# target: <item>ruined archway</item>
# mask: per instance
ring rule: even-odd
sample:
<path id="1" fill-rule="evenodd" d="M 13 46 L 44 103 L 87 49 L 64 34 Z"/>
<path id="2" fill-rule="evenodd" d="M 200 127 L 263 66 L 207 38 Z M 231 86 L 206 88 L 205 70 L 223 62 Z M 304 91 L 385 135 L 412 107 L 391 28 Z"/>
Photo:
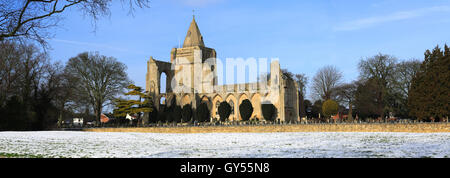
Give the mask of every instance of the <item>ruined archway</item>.
<path id="1" fill-rule="evenodd" d="M 212 103 L 213 105 L 211 113 L 212 113 L 212 117 L 215 118 L 219 119 L 218 108 L 221 102 L 223 102 L 223 100 L 221 96 L 219 95 L 217 95 L 213 98 Z"/>
<path id="2" fill-rule="evenodd" d="M 242 100 L 249 99 L 247 95 L 245 94 L 241 94 L 239 98 L 238 106 L 237 107 L 239 108 L 239 105 L 244 101 Z M 239 120 L 242 120 L 242 118 L 239 112 L 239 110 L 238 108 L 238 113 L 237 113 Z M 253 103 L 252 104 L 253 106 Z"/>
<path id="3" fill-rule="evenodd" d="M 168 93 L 172 92 L 171 87 L 171 76 L 170 76 L 168 71 L 162 71 L 160 72 L 159 81 L 159 93 Z"/>
<path id="4" fill-rule="evenodd" d="M 212 103 L 210 99 L 205 95 L 201 97 L 203 98 L 200 99 L 200 103 L 206 103 L 208 107 L 209 111 L 211 111 L 212 107 Z"/>
<path id="5" fill-rule="evenodd" d="M 188 95 L 190 94 L 186 94 L 182 97 L 181 102 L 181 107 L 182 107 L 187 104 L 191 104 L 192 107 L 192 101 L 190 96 Z"/>
<path id="6" fill-rule="evenodd" d="M 228 105 L 229 103 L 232 109 L 231 113 L 228 119 L 231 121 L 237 120 L 237 118 L 238 106 L 236 98 L 233 94 L 229 94 L 226 99 L 226 102 L 228 102 Z"/>
<path id="7" fill-rule="evenodd" d="M 157 100 L 158 106 L 159 107 L 157 107 L 159 111 L 163 111 L 167 106 L 167 98 L 166 94 L 162 94 L 160 95 L 159 96 Z"/>

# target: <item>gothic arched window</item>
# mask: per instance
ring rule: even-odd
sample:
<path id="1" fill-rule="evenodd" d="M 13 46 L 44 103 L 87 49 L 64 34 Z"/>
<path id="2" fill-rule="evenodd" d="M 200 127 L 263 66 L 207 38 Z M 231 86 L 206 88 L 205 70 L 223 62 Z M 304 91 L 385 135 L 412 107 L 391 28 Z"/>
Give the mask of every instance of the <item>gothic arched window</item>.
<path id="1" fill-rule="evenodd" d="M 220 104 L 220 102 L 218 100 L 216 103 L 216 109 L 215 107 L 216 113 L 214 114 L 218 115 L 218 108 Z"/>
<path id="2" fill-rule="evenodd" d="M 231 114 L 234 114 L 234 104 L 233 100 L 230 100 L 230 103 L 229 103 L 231 107 Z"/>

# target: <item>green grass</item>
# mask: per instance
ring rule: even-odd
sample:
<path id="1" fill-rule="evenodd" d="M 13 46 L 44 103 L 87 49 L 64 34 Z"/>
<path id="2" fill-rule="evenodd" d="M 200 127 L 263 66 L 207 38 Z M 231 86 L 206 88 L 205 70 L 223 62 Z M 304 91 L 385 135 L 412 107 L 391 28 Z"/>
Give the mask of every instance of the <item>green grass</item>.
<path id="1" fill-rule="evenodd" d="M 26 154 L 10 153 L 1 153 L 0 151 L 0 158 L 46 158 L 42 155 L 36 155 Z"/>

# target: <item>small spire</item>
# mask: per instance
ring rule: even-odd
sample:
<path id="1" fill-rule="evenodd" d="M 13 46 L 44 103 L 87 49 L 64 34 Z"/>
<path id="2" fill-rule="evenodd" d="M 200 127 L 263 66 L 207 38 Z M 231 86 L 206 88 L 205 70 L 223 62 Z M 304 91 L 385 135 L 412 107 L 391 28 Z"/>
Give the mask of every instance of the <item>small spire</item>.
<path id="1" fill-rule="evenodd" d="M 195 15 L 193 15 L 193 19 L 188 30 L 186 37 L 183 44 L 183 47 L 200 46 L 204 47 L 205 46 L 203 40 L 203 38 L 201 34 L 197 24 L 195 20 Z M 193 11 L 194 13 L 194 10 Z"/>

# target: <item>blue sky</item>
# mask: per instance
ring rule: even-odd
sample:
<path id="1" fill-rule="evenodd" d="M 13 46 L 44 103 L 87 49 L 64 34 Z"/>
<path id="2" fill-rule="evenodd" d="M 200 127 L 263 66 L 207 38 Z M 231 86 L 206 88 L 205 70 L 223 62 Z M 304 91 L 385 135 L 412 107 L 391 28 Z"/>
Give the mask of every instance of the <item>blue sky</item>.
<path id="1" fill-rule="evenodd" d="M 326 65 L 335 65 L 344 75 L 344 81 L 348 82 L 357 79 L 358 75 L 357 65 L 361 58 L 371 57 L 378 53 L 391 54 L 400 60 L 423 59 L 424 50 L 450 42 L 450 0 L 383 0 L 377 1 L 363 0 L 312 0 L 308 1 L 288 0 L 278 1 L 256 0 L 152 0 L 148 9 L 139 9 L 132 15 L 128 15 L 128 10 L 118 1 L 113 4 L 110 17 L 101 18 L 94 27 L 91 20 L 75 9 L 65 14 L 60 28 L 55 29 L 55 36 L 49 41 L 52 48 L 50 55 L 53 60 L 65 62 L 71 57 L 85 51 L 97 51 L 103 55 L 115 57 L 127 65 L 129 77 L 139 86 L 145 87 L 146 62 L 151 55 L 158 60 L 169 61 L 171 48 L 182 44 L 192 18 L 192 10 L 195 9 L 195 17 L 205 41 L 205 45 L 215 49 L 220 59 L 241 57 L 245 59 L 250 57 L 279 58 L 281 66 L 294 73 L 305 73 L 310 80 L 318 69 Z"/>

